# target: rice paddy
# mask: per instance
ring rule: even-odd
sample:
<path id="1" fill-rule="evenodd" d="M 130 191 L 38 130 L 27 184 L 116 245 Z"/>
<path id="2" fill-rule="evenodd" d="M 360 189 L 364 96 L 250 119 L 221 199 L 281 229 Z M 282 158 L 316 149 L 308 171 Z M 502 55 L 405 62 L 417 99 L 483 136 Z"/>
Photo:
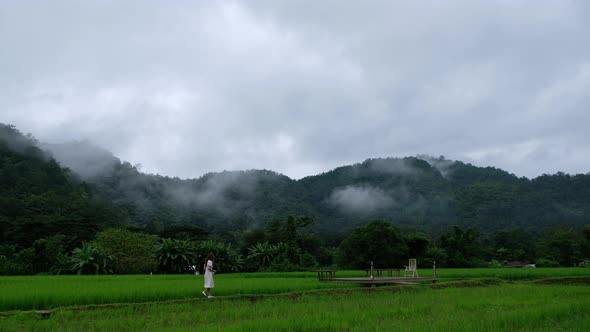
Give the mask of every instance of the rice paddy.
<path id="1" fill-rule="evenodd" d="M 362 288 L 354 284 L 341 284 L 317 281 L 317 275 L 313 272 L 279 273 L 221 274 L 215 277 L 214 299 L 202 299 L 202 276 L 186 275 L 85 276 L 36 276 L 0 278 L 0 330 L 105 330 L 170 329 L 193 330 L 365 330 L 444 331 L 448 330 L 469 331 L 489 331 L 514 330 L 547 331 L 551 330 L 584 331 L 590 324 L 590 269 L 561 268 L 557 269 L 445 269 L 437 271 L 442 282 L 435 284 Z M 557 278 L 547 284 L 529 280 L 571 276 L 583 277 L 570 279 L 575 283 L 561 283 Z M 339 276 L 359 276 L 365 273 L 357 271 L 338 271 Z M 50 316 L 44 318 L 32 309 L 52 309 Z M 459 279 L 469 279 L 469 283 L 455 281 Z"/>
<path id="2" fill-rule="evenodd" d="M 40 276 L 0 277 L 0 311 L 15 310 L 48 309 L 63 306 L 118 303 L 130 303 L 186 299 L 200 297 L 203 289 L 203 276 L 185 275 L 108 275 L 104 276 Z M 329 283 L 319 283 L 312 273 L 254 274 L 222 274 L 215 276 L 215 287 L 212 293 L 216 296 L 222 296 L 254 294 L 273 294 L 314 289 L 353 287 L 357 285 L 345 285 Z"/>

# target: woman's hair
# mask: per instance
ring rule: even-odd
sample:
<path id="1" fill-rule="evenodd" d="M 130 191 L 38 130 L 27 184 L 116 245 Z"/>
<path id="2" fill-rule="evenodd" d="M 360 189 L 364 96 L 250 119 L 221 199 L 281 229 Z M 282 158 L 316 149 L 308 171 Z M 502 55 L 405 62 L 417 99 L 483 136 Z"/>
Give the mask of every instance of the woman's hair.
<path id="1" fill-rule="evenodd" d="M 215 260 L 215 256 L 214 255 L 212 252 L 210 252 L 207 257 L 207 261 L 208 260 L 214 261 Z"/>

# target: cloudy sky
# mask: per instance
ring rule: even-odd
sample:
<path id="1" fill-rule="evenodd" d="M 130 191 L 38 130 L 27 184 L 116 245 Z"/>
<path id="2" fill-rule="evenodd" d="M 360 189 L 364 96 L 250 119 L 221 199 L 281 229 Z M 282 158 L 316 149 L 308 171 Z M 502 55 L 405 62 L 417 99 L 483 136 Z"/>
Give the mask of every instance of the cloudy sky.
<path id="1" fill-rule="evenodd" d="M 399 157 L 427 154 L 465 161 L 482 166 L 495 166 L 527 178 L 553 172 L 590 173 L 590 2 L 583 0 L 527 1 L 300 1 L 55 1 L 3 1 L 0 5 L 0 122 L 12 124 L 43 141 L 54 143 L 87 139 L 132 163 L 142 163 L 142 171 L 186 178 L 213 171 L 266 168 L 297 178 L 375 157 Z"/>

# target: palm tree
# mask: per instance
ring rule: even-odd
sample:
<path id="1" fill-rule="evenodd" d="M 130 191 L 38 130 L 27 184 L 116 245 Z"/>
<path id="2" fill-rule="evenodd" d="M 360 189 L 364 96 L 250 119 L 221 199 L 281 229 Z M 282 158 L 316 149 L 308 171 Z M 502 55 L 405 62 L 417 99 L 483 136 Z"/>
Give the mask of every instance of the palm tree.
<path id="1" fill-rule="evenodd" d="M 215 266 L 217 271 L 230 272 L 238 272 L 243 270 L 245 263 L 243 257 L 229 244 L 212 240 L 208 240 L 197 243 L 197 250 L 196 260 L 198 268 L 205 263 L 207 255 L 211 252 L 215 254 Z"/>
<path id="2" fill-rule="evenodd" d="M 273 246 L 266 241 L 262 243 L 258 243 L 252 246 L 248 249 L 249 253 L 248 258 L 257 261 L 259 265 L 261 270 L 265 268 L 272 260 L 277 250 L 277 246 Z"/>
<path id="3" fill-rule="evenodd" d="M 165 239 L 158 245 L 157 255 L 157 259 L 160 265 L 160 269 L 165 273 L 183 273 L 189 271 L 195 259 L 195 246 L 191 241 L 185 240 L 179 240 Z"/>
<path id="4" fill-rule="evenodd" d="M 70 260 L 71 265 L 70 269 L 77 274 L 95 274 L 112 272 L 111 266 L 115 259 L 114 255 L 106 255 L 100 248 L 84 242 L 81 248 L 76 248 L 72 253 Z"/>
<path id="5" fill-rule="evenodd" d="M 229 271 L 234 272 L 238 272 L 244 269 L 245 262 L 243 258 L 239 253 L 235 251 L 228 245 L 228 258 L 226 263 L 229 267 Z"/>
<path id="6" fill-rule="evenodd" d="M 53 265 L 50 267 L 49 272 L 50 274 L 59 275 L 63 273 L 67 273 L 67 272 L 72 270 L 71 268 L 73 264 L 72 258 L 65 255 L 66 254 L 61 254 L 56 257 L 56 258 Z"/>

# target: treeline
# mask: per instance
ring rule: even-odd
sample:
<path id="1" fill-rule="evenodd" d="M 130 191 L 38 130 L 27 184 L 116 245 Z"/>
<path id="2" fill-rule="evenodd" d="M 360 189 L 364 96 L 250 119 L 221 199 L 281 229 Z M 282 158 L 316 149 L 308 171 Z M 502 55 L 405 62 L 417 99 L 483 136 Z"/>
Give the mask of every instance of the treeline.
<path id="1" fill-rule="evenodd" d="M 535 263 L 539 267 L 577 266 L 590 267 L 590 224 L 579 233 L 572 229 L 559 229 L 548 231 L 537 239 L 520 230 L 498 232 L 489 237 L 482 237 L 478 231 L 472 228 L 463 229 L 453 226 L 436 239 L 416 231 L 402 230 L 385 221 L 374 221 L 358 227 L 346 234 L 344 238 L 328 243 L 309 230 L 310 218 L 297 218 L 290 216 L 285 219 L 272 222 L 268 227 L 240 233 L 227 234 L 223 237 L 207 235 L 203 230 L 193 227 L 174 227 L 159 235 L 143 233 L 120 228 L 107 229 L 97 233 L 96 238 L 70 250 L 71 244 L 64 235 L 58 234 L 35 241 L 32 246 L 16 253 L 15 246 L 5 245 L 0 246 L 0 275 L 45 273 L 56 274 L 91 274 L 202 273 L 202 267 L 209 252 L 215 253 L 217 270 L 224 273 L 251 271 L 296 271 L 327 267 L 345 269 L 366 269 L 372 261 L 377 268 L 398 268 L 404 266 L 409 258 L 417 258 L 420 268 L 429 268 L 436 262 L 437 266 L 450 267 L 497 267 L 517 261 L 521 264 Z"/>
<path id="2" fill-rule="evenodd" d="M 262 269 L 281 270 L 305 269 L 318 266 L 363 267 L 370 261 L 399 266 L 409 257 L 416 257 L 425 265 L 436 259 L 438 266 L 483 266 L 513 261 L 529 261 L 544 265 L 572 266 L 588 259 L 588 225 L 590 221 L 590 174 L 569 175 L 561 173 L 531 179 L 521 178 L 495 168 L 481 168 L 440 158 L 422 157 L 374 159 L 296 181 L 275 172 L 263 170 L 211 173 L 197 179 L 185 180 L 141 173 L 138 167 L 120 161 L 105 151 L 95 153 L 84 144 L 62 147 L 68 154 L 47 151 L 30 135 L 24 135 L 12 126 L 0 124 L 0 263 L 4 274 L 38 273 L 53 270 L 62 273 L 78 272 L 71 260 L 78 256 L 91 257 L 96 265 L 98 254 L 105 270 L 114 273 L 146 273 L 148 269 L 120 270 L 121 258 L 134 255 L 109 249 L 105 243 L 104 232 L 120 229 L 150 242 L 149 248 L 165 245 L 173 248 L 183 241 L 187 259 L 181 266 L 196 265 L 204 242 L 217 252 L 229 252 L 221 257 L 233 262 L 227 270 L 249 271 Z M 170 273 L 175 270 L 156 260 L 150 263 L 149 272 Z M 367 238 L 376 226 L 375 236 L 364 242 L 357 239 Z M 291 215 L 310 216 L 305 218 L 287 218 Z M 386 253 L 382 258 L 375 256 L 378 251 Z M 87 149 L 84 155 L 75 149 Z M 388 221 L 375 224 L 375 219 Z"/>

